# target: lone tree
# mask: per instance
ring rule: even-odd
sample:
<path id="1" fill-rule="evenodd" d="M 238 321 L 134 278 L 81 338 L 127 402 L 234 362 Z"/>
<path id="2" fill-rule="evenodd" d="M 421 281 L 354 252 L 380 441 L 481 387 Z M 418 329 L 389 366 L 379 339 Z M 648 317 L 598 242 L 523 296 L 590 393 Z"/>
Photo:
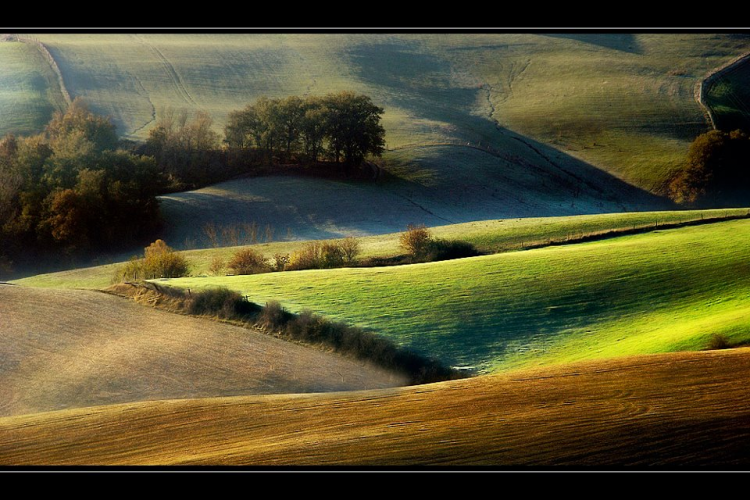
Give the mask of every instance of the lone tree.
<path id="1" fill-rule="evenodd" d="M 412 258 L 422 258 L 426 256 L 433 241 L 432 233 L 426 227 L 424 224 L 417 225 L 409 224 L 406 231 L 401 234 L 399 238 L 400 247 L 406 251 Z"/>

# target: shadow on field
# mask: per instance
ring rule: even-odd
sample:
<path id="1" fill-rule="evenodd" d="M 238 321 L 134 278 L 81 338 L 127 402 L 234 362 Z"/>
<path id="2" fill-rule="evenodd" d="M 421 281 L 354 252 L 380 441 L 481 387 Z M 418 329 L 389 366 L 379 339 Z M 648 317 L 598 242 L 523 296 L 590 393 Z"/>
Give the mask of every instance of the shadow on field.
<path id="1" fill-rule="evenodd" d="M 358 77 L 374 88 L 381 89 L 377 98 L 384 107 L 398 107 L 423 122 L 444 124 L 451 127 L 451 138 L 444 144 L 415 144 L 411 149 L 415 151 L 421 148 L 443 148 L 443 156 L 429 155 L 427 161 L 411 161 L 417 169 L 424 169 L 425 177 L 434 179 L 432 194 L 425 192 L 425 186 L 408 180 L 408 192 L 436 197 L 438 188 L 457 195 L 465 206 L 467 198 L 480 204 L 482 200 L 475 196 L 488 188 L 512 189 L 511 196 L 522 197 L 521 204 L 539 205 L 540 210 L 529 210 L 529 206 L 516 210 L 506 208 L 490 217 L 567 215 L 593 213 L 673 208 L 672 204 L 660 197 L 629 184 L 602 170 L 558 150 L 500 126 L 493 118 L 494 108 L 489 98 L 491 90 L 486 84 L 469 85 L 455 75 L 459 72 L 447 61 L 421 51 L 417 44 L 389 41 L 381 43 L 359 44 L 348 51 Z M 488 156 L 463 162 L 454 160 L 459 148 L 479 150 Z M 618 35 L 613 43 L 621 50 L 636 42 L 632 35 Z M 592 37 L 595 42 L 608 43 L 606 37 Z"/>
<path id="2" fill-rule="evenodd" d="M 606 33 L 543 33 L 544 36 L 574 40 L 610 49 L 636 54 L 642 54 L 643 50 L 634 34 Z"/>

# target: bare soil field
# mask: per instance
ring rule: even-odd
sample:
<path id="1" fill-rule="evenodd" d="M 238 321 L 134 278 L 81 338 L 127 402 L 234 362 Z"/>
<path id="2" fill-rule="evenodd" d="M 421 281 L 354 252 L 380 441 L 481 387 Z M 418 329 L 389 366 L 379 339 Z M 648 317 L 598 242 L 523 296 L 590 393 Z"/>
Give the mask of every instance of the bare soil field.
<path id="1" fill-rule="evenodd" d="M 151 400 L 280 393 L 299 393 L 381 388 L 404 384 L 401 377 L 341 356 L 280 340 L 262 333 L 215 321 L 170 313 L 139 305 L 126 299 L 98 292 L 77 290 L 45 290 L 0 284 L 0 415 L 5 416 L 72 408 Z"/>
<path id="2" fill-rule="evenodd" d="M 333 394 L 260 396 L 150 402 L 53 412 L 0 419 L 0 463 L 16 465 L 105 464 L 136 465 L 149 464 L 283 466 L 412 466 L 571 467 L 742 468 L 750 462 L 750 404 L 745 383 L 750 373 L 750 349 L 652 355 L 584 363 L 412 387 Z"/>

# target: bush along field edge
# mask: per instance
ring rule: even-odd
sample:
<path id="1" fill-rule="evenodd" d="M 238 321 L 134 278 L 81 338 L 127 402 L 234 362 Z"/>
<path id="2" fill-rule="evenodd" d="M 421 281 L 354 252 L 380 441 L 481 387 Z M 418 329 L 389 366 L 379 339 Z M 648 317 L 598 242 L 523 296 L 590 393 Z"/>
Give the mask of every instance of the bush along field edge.
<path id="1" fill-rule="evenodd" d="M 410 385 L 422 384 L 463 378 L 471 374 L 452 368 L 446 367 L 437 360 L 425 357 L 402 348 L 386 338 L 360 328 L 333 321 L 309 311 L 294 314 L 287 311 L 276 301 L 271 301 L 263 306 L 249 301 L 239 293 L 223 287 L 214 288 L 197 292 L 185 291 L 148 282 L 122 282 L 107 288 L 102 292 L 132 299 L 138 303 L 167 311 L 227 322 L 247 328 L 256 330 L 283 340 L 295 342 L 324 349 L 406 375 Z"/>

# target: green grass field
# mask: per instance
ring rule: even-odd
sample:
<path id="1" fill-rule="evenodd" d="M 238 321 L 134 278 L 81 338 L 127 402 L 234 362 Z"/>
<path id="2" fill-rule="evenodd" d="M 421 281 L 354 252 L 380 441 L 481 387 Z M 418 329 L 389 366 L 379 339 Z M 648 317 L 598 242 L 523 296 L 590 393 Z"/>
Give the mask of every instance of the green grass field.
<path id="1" fill-rule="evenodd" d="M 411 146 L 472 144 L 497 151 L 520 150 L 519 157 L 534 164 L 545 164 L 534 141 L 555 147 L 569 164 L 577 158 L 647 190 L 658 191 L 669 174 L 679 166 L 693 137 L 708 127 L 693 94 L 694 85 L 709 71 L 750 48 L 749 37 L 725 33 L 601 34 L 459 34 L 187 34 L 167 33 L 159 34 L 37 34 L 57 60 L 71 95 L 85 97 L 96 111 L 111 115 L 124 136 L 143 139 L 163 106 L 209 110 L 220 130 L 228 113 L 262 95 L 319 94 L 349 88 L 368 94 L 387 110 L 384 118 L 391 163 L 409 159 Z M 42 123 L 42 118 L 24 117 L 24 130 Z"/>
<path id="2" fill-rule="evenodd" d="M 723 130 L 730 131 L 740 128 L 746 130 L 750 129 L 750 87 L 748 83 L 750 79 L 750 64 L 745 63 L 726 73 L 714 83 L 706 95 L 707 104 L 713 109 L 716 117 L 717 127 Z"/>
<path id="3" fill-rule="evenodd" d="M 171 285 L 195 290 L 223 285 L 239 291 L 258 303 L 276 299 L 295 313 L 308 308 L 326 316 L 367 327 L 399 343 L 453 365 L 472 366 L 484 372 L 541 364 L 570 362 L 575 360 L 705 348 L 712 333 L 722 333 L 734 340 L 750 340 L 747 323 L 750 268 L 745 261 L 750 245 L 750 222 L 743 220 L 654 232 L 602 241 L 434 263 L 384 268 L 343 269 L 279 273 L 249 276 L 183 278 L 163 281 Z"/>
<path id="4" fill-rule="evenodd" d="M 460 67 L 471 68 L 479 81 L 483 83 L 494 106 L 493 116 L 503 126 L 556 147 L 648 190 L 658 191 L 665 178 L 682 163 L 689 143 L 697 134 L 707 130 L 707 124 L 693 96 L 694 85 L 710 70 L 748 50 L 748 37 L 740 35 L 691 34 L 683 33 L 644 34 L 567 34 L 509 35 L 502 37 L 462 35 L 438 38 L 435 42 L 452 62 Z"/>
<path id="5" fill-rule="evenodd" d="M 0 113 L 0 137 L 11 132 L 18 134 L 29 134 L 38 132 L 50 119 L 54 111 L 63 109 L 65 103 L 58 86 L 55 74 L 36 48 L 25 43 L 0 41 Z"/>
<path id="6" fill-rule="evenodd" d="M 582 236 L 643 227 L 648 228 L 657 224 L 668 224 L 720 217 L 746 215 L 748 209 L 727 209 L 723 210 L 709 210 L 619 213 L 577 216 L 491 220 L 432 227 L 431 231 L 436 238 L 461 240 L 473 243 L 481 252 L 490 253 L 518 250 L 551 241 L 562 242 Z M 122 262 L 37 275 L 13 281 L 18 284 L 35 287 L 101 289 L 109 286 L 113 275 Z M 227 262 L 241 246 L 232 246 L 228 240 L 220 240 L 220 247 L 184 251 L 183 255 L 191 262 L 191 274 L 197 276 L 209 274 L 209 267 L 214 257 L 221 257 Z M 378 257 L 392 257 L 404 253 L 399 246 L 400 232 L 383 235 L 360 237 L 361 258 Z M 291 253 L 305 245 L 306 241 L 277 241 L 252 245 L 269 260 L 277 253 Z"/>

